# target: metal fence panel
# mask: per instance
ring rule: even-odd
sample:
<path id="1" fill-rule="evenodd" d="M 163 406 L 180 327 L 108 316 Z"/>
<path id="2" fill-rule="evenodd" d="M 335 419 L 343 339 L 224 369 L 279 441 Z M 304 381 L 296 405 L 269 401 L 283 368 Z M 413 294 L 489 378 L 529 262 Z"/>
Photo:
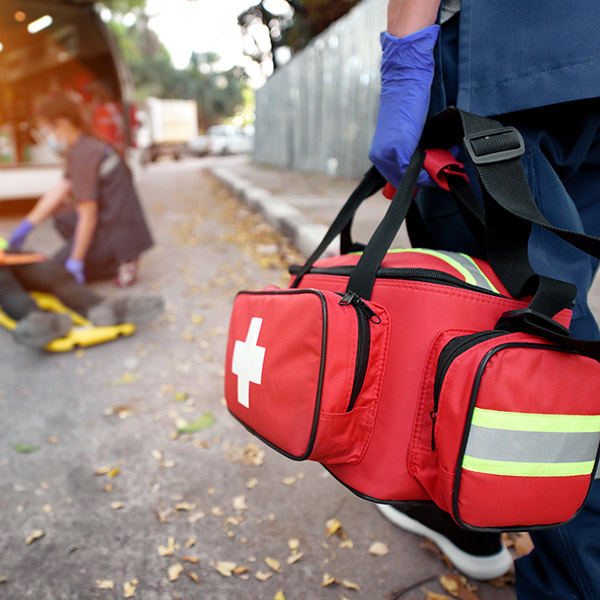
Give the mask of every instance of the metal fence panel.
<path id="1" fill-rule="evenodd" d="M 360 4 L 316 38 L 288 64 L 277 71 L 256 94 L 256 138 L 254 160 L 260 163 L 306 171 L 323 172 L 342 177 L 357 178 L 369 167 L 368 152 L 376 121 L 379 99 L 381 53 L 378 34 L 385 29 L 387 0 L 364 0 Z"/>

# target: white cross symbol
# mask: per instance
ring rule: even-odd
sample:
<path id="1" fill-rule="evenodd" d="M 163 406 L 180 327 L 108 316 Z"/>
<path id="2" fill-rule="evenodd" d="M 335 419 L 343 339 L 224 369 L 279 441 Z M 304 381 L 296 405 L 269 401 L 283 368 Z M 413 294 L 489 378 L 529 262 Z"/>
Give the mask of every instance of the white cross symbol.
<path id="1" fill-rule="evenodd" d="M 249 406 L 249 396 L 250 382 L 261 385 L 262 375 L 266 348 L 257 345 L 258 338 L 262 325 L 263 320 L 260 318 L 252 318 L 245 342 L 239 341 L 235 342 L 232 364 L 232 373 L 238 376 L 238 402 L 248 408 Z"/>

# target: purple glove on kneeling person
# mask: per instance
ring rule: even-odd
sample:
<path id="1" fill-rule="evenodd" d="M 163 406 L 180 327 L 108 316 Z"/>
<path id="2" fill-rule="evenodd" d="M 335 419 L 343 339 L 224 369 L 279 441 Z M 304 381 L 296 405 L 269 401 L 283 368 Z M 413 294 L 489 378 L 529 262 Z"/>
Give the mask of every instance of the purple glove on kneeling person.
<path id="1" fill-rule="evenodd" d="M 27 219 L 23 219 L 18 225 L 11 234 L 9 240 L 9 247 L 16 250 L 19 250 L 23 244 L 27 236 L 34 227 L 34 224 Z"/>
<path id="2" fill-rule="evenodd" d="M 65 261 L 64 265 L 67 271 L 69 271 L 78 283 L 82 285 L 85 283 L 84 262 L 80 260 L 70 258 Z"/>
<path id="3" fill-rule="evenodd" d="M 440 30 L 439 25 L 432 25 L 402 38 L 395 37 L 386 32 L 381 33 L 381 41 L 383 52 L 381 67 L 381 89 L 379 113 L 375 133 L 372 141 L 369 157 L 380 173 L 393 185 L 397 187 L 420 140 L 428 113 L 434 70 L 434 61 L 433 52 Z M 419 176 L 418 185 L 435 185 L 424 169 Z"/>

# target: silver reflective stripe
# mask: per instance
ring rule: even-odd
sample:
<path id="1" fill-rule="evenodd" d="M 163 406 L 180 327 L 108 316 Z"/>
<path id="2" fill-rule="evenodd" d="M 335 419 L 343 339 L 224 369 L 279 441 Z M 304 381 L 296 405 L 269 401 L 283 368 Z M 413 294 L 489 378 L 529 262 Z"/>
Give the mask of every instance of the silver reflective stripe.
<path id="1" fill-rule="evenodd" d="M 577 432 L 573 433 L 521 431 L 498 429 L 491 429 L 472 425 L 470 431 L 465 454 L 472 458 L 488 460 L 528 463 L 572 463 L 594 461 L 596 457 L 600 440 L 600 432 Z"/>
<path id="2" fill-rule="evenodd" d="M 107 157 L 103 160 L 100 166 L 99 171 L 99 176 L 103 177 L 107 175 L 113 171 L 119 164 L 121 160 L 119 156 L 115 151 L 111 150 Z"/>
<path id="3" fill-rule="evenodd" d="M 465 254 L 446 251 L 440 253 L 444 254 L 452 258 L 471 274 L 477 286 L 498 293 L 498 291 L 471 257 Z"/>
<path id="4" fill-rule="evenodd" d="M 415 248 L 417 249 L 394 249 L 389 252 L 396 253 L 418 253 L 433 256 L 445 262 L 450 266 L 458 271 L 463 277 L 465 282 L 491 291 L 495 293 L 500 293 L 487 277 L 474 260 L 469 256 L 465 254 L 448 251 L 433 250 Z"/>

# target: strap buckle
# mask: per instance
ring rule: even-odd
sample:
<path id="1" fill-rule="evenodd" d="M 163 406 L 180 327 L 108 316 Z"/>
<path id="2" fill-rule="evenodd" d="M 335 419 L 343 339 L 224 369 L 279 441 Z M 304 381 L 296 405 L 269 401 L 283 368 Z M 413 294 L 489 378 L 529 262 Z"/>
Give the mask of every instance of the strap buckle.
<path id="1" fill-rule="evenodd" d="M 570 330 L 551 318 L 543 314 L 528 308 L 507 311 L 503 313 L 496 325 L 494 329 L 514 332 L 527 332 L 542 335 L 549 332 L 563 336 L 570 336 Z"/>
<path id="2" fill-rule="evenodd" d="M 525 150 L 525 146 L 523 138 L 519 131 L 513 127 L 505 127 L 466 135 L 463 140 L 465 149 L 472 163 L 476 165 L 481 165 L 501 162 L 517 158 L 523 155 Z"/>

